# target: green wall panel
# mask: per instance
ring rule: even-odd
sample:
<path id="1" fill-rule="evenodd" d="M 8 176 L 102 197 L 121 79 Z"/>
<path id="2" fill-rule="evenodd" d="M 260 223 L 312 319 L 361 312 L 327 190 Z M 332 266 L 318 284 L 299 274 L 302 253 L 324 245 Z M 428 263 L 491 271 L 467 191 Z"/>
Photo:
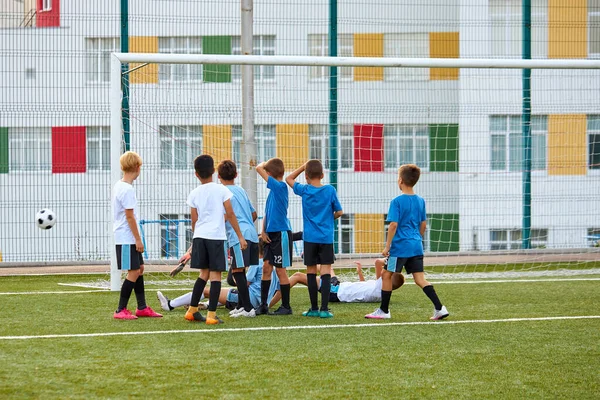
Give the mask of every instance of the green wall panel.
<path id="1" fill-rule="evenodd" d="M 203 54 L 231 54 L 231 36 L 205 36 L 202 38 Z M 203 78 L 204 82 L 231 82 L 231 65 L 217 65 L 205 64 L 203 67 Z"/>
<path id="2" fill-rule="evenodd" d="M 458 133 L 458 124 L 442 124 L 438 125 L 429 125 L 430 149 L 430 172 L 458 172 L 459 166 L 458 142 L 459 138 Z"/>
<path id="3" fill-rule="evenodd" d="M 428 218 L 428 223 L 430 251 L 435 252 L 459 251 L 459 214 L 430 214 L 426 217 Z"/>
<path id="4" fill-rule="evenodd" d="M 9 173 L 9 152 L 8 143 L 9 145 L 8 136 L 8 128 L 4 128 L 0 127 L 0 173 Z"/>

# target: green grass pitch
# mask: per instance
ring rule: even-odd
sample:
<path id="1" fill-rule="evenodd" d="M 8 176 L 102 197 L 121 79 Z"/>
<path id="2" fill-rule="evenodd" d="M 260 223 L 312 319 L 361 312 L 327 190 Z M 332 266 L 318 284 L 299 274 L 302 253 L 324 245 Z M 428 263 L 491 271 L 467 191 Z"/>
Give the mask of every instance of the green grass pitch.
<path id="1" fill-rule="evenodd" d="M 531 282 L 436 284 L 436 290 L 452 315 L 443 322 L 428 322 L 433 308 L 426 296 L 414 285 L 408 285 L 393 293 L 391 307 L 392 319 L 382 322 L 365 320 L 362 316 L 376 308 L 377 304 L 331 304 L 335 316 L 332 320 L 309 319 L 300 315 L 309 305 L 307 289 L 293 289 L 291 302 L 294 309 L 293 316 L 261 316 L 254 319 L 230 319 L 224 309 L 218 310 L 226 324 L 216 327 L 184 321 L 182 309 L 165 313 L 165 318 L 116 321 L 111 317 L 118 300 L 118 293 L 103 291 L 92 293 L 24 293 L 29 292 L 75 292 L 83 289 L 57 285 L 82 280 L 81 276 L 0 277 L 0 398 L 68 398 L 77 399 L 110 398 L 188 399 L 199 398 L 327 398 L 331 399 L 380 398 L 596 398 L 600 392 L 600 318 L 568 319 L 562 317 L 600 317 L 600 282 L 597 275 L 580 280 L 560 279 Z M 93 334 L 122 332 L 149 333 L 132 335 L 31 338 L 8 339 L 18 336 Z M 156 309 L 160 308 L 155 296 L 156 287 L 147 286 L 148 304 Z M 183 288 L 164 292 L 173 297 L 188 291 Z M 550 320 L 530 320 L 530 318 L 558 317 Z M 272 328 L 267 330 L 244 330 L 259 327 Z M 316 325 L 323 329 L 305 329 Z"/>

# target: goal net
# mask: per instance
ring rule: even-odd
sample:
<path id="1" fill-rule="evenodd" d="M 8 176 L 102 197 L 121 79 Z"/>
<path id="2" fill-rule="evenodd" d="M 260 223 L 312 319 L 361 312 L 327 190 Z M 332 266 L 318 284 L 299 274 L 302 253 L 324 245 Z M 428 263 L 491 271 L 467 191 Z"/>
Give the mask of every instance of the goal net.
<path id="1" fill-rule="evenodd" d="M 335 184 L 344 211 L 335 228 L 336 267 L 350 266 L 359 258 L 369 267 L 384 247 L 387 227 L 386 217 L 390 201 L 401 193 L 397 185 L 399 165 L 413 163 L 421 167 L 421 177 L 414 190 L 427 201 L 427 229 L 424 239 L 427 273 L 496 277 L 511 275 L 584 274 L 599 274 L 600 214 L 597 207 L 600 182 L 600 76 L 598 60 L 427 59 L 225 56 L 168 54 L 113 54 L 111 82 L 112 182 L 120 178 L 118 158 L 125 145 L 139 153 L 145 162 L 136 185 L 146 259 L 168 271 L 191 243 L 192 235 L 187 195 L 199 182 L 194 174 L 193 159 L 200 154 L 211 154 L 217 163 L 227 158 L 237 162 L 239 176 L 236 181 L 247 189 L 259 216 L 256 227 L 260 230 L 267 192 L 265 182 L 256 176 L 246 150 L 253 149 L 257 163 L 276 156 L 283 160 L 288 173 L 309 159 L 320 159 L 325 167 L 324 183 Z M 242 63 L 253 64 L 251 119 L 243 119 Z M 290 191 L 289 216 L 294 232 L 303 229 L 300 199 Z M 294 256 L 300 260 L 304 244 L 294 243 Z M 129 128 L 129 143 L 124 142 L 123 121 Z M 250 122 L 251 134 L 244 139 L 243 130 Z M 122 75 L 122 63 L 130 72 Z M 124 109 L 123 93 L 129 103 Z"/>

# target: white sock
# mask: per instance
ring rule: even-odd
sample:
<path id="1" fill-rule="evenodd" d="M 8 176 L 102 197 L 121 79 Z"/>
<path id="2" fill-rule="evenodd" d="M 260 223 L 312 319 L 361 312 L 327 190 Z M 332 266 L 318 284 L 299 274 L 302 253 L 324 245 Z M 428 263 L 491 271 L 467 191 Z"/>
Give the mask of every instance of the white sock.
<path id="1" fill-rule="evenodd" d="M 170 300 L 170 303 L 171 307 L 175 308 L 183 306 L 187 306 L 191 303 L 192 293 L 193 292 L 189 292 L 172 300 Z M 201 301 L 204 297 L 202 293 L 201 297 Z"/>

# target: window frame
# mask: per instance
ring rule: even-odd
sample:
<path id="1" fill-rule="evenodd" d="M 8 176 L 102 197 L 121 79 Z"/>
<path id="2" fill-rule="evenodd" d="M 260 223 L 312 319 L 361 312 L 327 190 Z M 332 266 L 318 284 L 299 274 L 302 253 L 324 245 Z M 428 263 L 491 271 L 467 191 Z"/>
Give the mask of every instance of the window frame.
<path id="1" fill-rule="evenodd" d="M 600 3 L 594 7 L 597 7 L 597 10 L 593 10 L 593 6 L 588 2 L 588 15 L 587 24 L 588 54 L 588 58 L 595 59 L 600 58 L 600 36 L 597 41 L 594 41 L 598 47 L 598 53 L 592 52 L 592 30 L 593 26 L 592 22 L 592 18 L 596 17 L 597 22 L 594 26 L 598 31 L 599 36 L 600 34 Z"/>
<path id="2" fill-rule="evenodd" d="M 321 53 L 316 56 L 329 56 L 329 38 L 328 34 L 307 34 L 307 41 L 308 55 L 312 55 L 311 49 L 316 51 L 313 53 Z M 337 41 L 338 57 L 354 57 L 354 34 L 337 34 Z M 330 67 L 309 67 L 308 79 L 312 82 L 320 82 L 327 81 L 329 78 Z M 352 81 L 354 78 L 354 72 L 353 67 L 338 67 L 338 81 Z M 311 46 L 311 38 L 320 37 L 318 46 Z M 318 70 L 322 71 L 314 77 L 312 71 L 316 71 Z"/>
<path id="3" fill-rule="evenodd" d="M 112 52 L 116 52 L 120 50 L 120 37 L 86 37 L 86 70 L 85 74 L 86 84 L 109 84 L 110 80 L 110 57 Z M 91 62 L 95 62 L 95 71 L 91 72 Z M 105 46 L 110 40 L 111 44 L 110 48 L 105 48 Z M 94 43 L 95 44 L 92 49 L 90 44 Z M 90 79 L 90 75 L 93 75 L 94 79 Z M 107 67 L 106 71 L 103 70 Z"/>
<path id="4" fill-rule="evenodd" d="M 587 147 L 586 151 L 587 155 L 586 159 L 587 169 L 588 173 L 594 173 L 592 174 L 600 173 L 600 163 L 594 165 L 596 166 L 592 168 L 592 136 L 595 136 L 597 139 L 593 142 L 600 151 L 600 115 L 587 115 L 586 137 Z M 595 122 L 597 125 L 597 129 L 596 127 L 592 128 L 590 125 Z M 597 155 L 597 157 L 600 162 L 600 155 Z"/>
<path id="5" fill-rule="evenodd" d="M 253 35 L 253 55 L 276 55 L 276 35 Z M 273 65 L 254 65 L 254 78 L 256 82 L 275 82 L 275 70 Z M 232 36 L 231 45 L 232 46 L 231 53 L 233 55 L 241 55 L 241 36 Z M 231 78 L 232 82 L 241 82 L 241 65 L 231 65 Z M 272 46 L 267 46 L 268 41 L 272 40 Z"/>
<path id="6" fill-rule="evenodd" d="M 521 250 L 523 237 L 522 234 L 522 229 L 518 228 L 493 228 L 489 230 L 489 248 L 491 251 L 512 250 Z M 545 248 L 548 246 L 549 228 L 530 228 L 530 245 L 531 249 Z M 495 233 L 506 233 L 506 240 L 493 240 L 491 236 Z M 505 247 L 498 248 L 494 248 L 495 245 L 505 245 Z"/>
<path id="7" fill-rule="evenodd" d="M 160 143 L 159 150 L 159 154 L 160 171 L 179 171 L 193 169 L 193 160 L 196 155 L 202 152 L 204 138 L 203 137 L 203 125 L 159 125 L 159 139 Z M 176 154 L 177 148 L 175 144 L 177 140 L 185 140 L 184 146 L 186 153 L 186 160 L 182 168 L 178 167 Z M 170 142 L 170 159 L 171 161 L 168 167 L 163 162 L 163 156 L 164 152 L 163 145 L 164 142 Z M 177 138 L 175 128 L 183 129 L 187 134 L 184 138 Z M 195 143 L 199 145 L 200 151 L 194 147 Z M 193 136 L 192 133 L 199 133 L 199 136 Z M 168 140 L 164 139 L 167 136 Z"/>
<path id="8" fill-rule="evenodd" d="M 158 77 L 159 83 L 180 83 L 184 82 L 191 83 L 203 83 L 203 64 L 168 64 L 160 63 L 159 68 Z M 164 54 L 203 54 L 202 36 L 174 36 L 170 37 L 158 37 L 158 52 Z M 185 46 L 179 46 L 178 41 L 185 40 Z M 184 73 L 177 73 L 177 68 L 186 70 Z M 183 77 L 179 79 L 173 79 L 179 76 Z M 200 47 L 194 47 L 193 44 L 196 44 Z M 168 46 L 164 44 L 168 41 Z"/>
<path id="9" fill-rule="evenodd" d="M 48 172 L 52 172 L 52 139 L 51 128 L 41 127 L 27 127 L 23 128 L 9 128 L 9 141 L 8 145 L 9 149 L 9 172 L 13 173 Z M 28 161 L 25 152 L 31 153 L 35 149 L 34 159 L 34 163 L 30 165 L 24 161 Z M 48 160 L 43 159 L 44 154 L 48 154 Z M 14 161 L 18 156 L 19 162 Z"/>
<path id="10" fill-rule="evenodd" d="M 431 149 L 429 133 L 429 126 L 420 124 L 384 124 L 383 138 L 384 158 L 383 156 L 384 170 L 389 171 L 396 171 L 402 164 L 409 163 L 414 163 L 424 172 L 429 171 L 431 161 L 430 157 Z M 397 159 L 393 166 L 388 166 L 391 160 L 388 160 L 388 154 L 391 149 L 388 149 L 387 143 L 390 138 L 394 139 L 394 151 L 399 154 L 402 139 L 411 139 L 412 143 L 411 151 L 412 155 L 411 161 L 405 161 Z M 426 165 L 420 165 L 417 162 L 417 140 L 422 141 L 426 143 L 425 151 L 426 157 Z M 411 135 L 406 135 L 402 134 L 402 130 L 407 128 L 411 128 Z M 417 135 L 417 129 L 424 129 L 425 135 Z M 392 137 L 390 132 L 395 132 Z"/>
<path id="11" fill-rule="evenodd" d="M 345 214 L 340 217 L 338 225 L 338 236 L 339 250 L 339 254 L 353 254 L 355 251 L 355 240 L 354 236 L 355 232 L 354 221 L 354 214 Z M 344 233 L 347 233 L 350 239 L 347 246 L 349 246 L 347 252 L 344 251 L 344 240 L 343 242 Z"/>
<path id="12" fill-rule="evenodd" d="M 110 171 L 110 126 L 92 126 L 90 127 L 86 127 L 86 157 L 87 171 Z M 90 156 L 91 149 L 90 142 L 97 142 L 98 146 L 96 150 L 99 154 L 97 158 L 101 161 L 98 165 L 90 164 L 91 157 Z M 95 138 L 90 137 L 92 133 L 97 133 L 99 137 Z M 107 155 L 107 163 L 104 162 L 104 156 Z"/>
<path id="13" fill-rule="evenodd" d="M 328 126 L 323 124 L 310 124 L 308 129 L 309 135 L 309 159 L 318 159 L 322 164 L 324 169 L 330 169 L 330 163 L 329 154 L 330 150 L 329 141 L 329 135 Z M 312 151 L 315 149 L 322 154 L 319 155 Z"/>
<path id="14" fill-rule="evenodd" d="M 163 224 L 162 221 L 171 220 L 179 220 L 179 214 L 159 214 L 160 226 L 160 258 L 170 259 L 171 258 L 177 258 L 178 256 L 179 244 L 178 223 L 170 224 Z M 167 240 L 166 242 L 167 231 L 169 231 L 169 252 L 167 252 Z M 174 245 L 174 249 L 170 249 L 171 245 Z"/>
<path id="15" fill-rule="evenodd" d="M 45 12 L 53 11 L 52 10 L 52 0 L 42 0 L 42 7 L 40 11 Z"/>
<path id="16" fill-rule="evenodd" d="M 255 137 L 257 144 L 257 161 L 258 163 L 266 161 L 271 158 L 276 157 L 277 151 L 276 125 L 264 124 L 266 125 L 255 125 Z M 272 149 L 268 149 L 266 145 L 272 142 Z"/>
<path id="17" fill-rule="evenodd" d="M 429 58 L 430 54 L 429 35 L 427 32 L 408 32 L 404 33 L 388 33 L 384 34 L 384 57 L 388 57 L 407 58 L 411 57 L 420 58 Z M 384 68 L 384 80 L 389 81 L 428 81 L 430 78 L 430 72 L 429 68 Z M 409 46 L 413 43 L 417 43 L 424 47 L 419 49 L 415 46 Z M 418 35 L 422 37 L 418 40 L 414 37 Z M 392 44 L 398 44 L 393 47 Z M 410 51 L 402 51 L 407 49 Z"/>
<path id="18" fill-rule="evenodd" d="M 523 151 L 522 140 L 523 132 L 522 128 L 521 115 L 490 115 L 488 120 L 490 140 L 490 172 L 520 173 L 523 172 Z M 532 141 L 532 173 L 541 172 L 546 174 L 548 167 L 548 120 L 547 115 L 532 115 L 530 124 Z M 494 166 L 495 161 L 494 158 L 495 151 L 494 142 L 494 137 L 504 137 L 503 151 L 504 155 L 504 165 L 501 169 Z M 544 139 L 542 142 L 542 149 L 536 150 L 543 154 L 543 167 L 538 167 L 536 162 L 538 162 L 534 155 L 534 148 L 540 139 Z M 511 156 L 513 148 L 511 146 L 511 135 L 516 135 L 520 140 L 517 148 L 519 156 L 517 160 L 513 160 Z M 506 128 L 503 130 L 494 130 L 492 121 L 496 118 L 501 118 L 505 119 Z M 518 131 L 512 129 L 515 120 L 519 127 Z M 540 125 L 545 127 L 545 129 L 537 129 Z M 514 164 L 518 162 L 518 166 L 515 170 Z"/>

